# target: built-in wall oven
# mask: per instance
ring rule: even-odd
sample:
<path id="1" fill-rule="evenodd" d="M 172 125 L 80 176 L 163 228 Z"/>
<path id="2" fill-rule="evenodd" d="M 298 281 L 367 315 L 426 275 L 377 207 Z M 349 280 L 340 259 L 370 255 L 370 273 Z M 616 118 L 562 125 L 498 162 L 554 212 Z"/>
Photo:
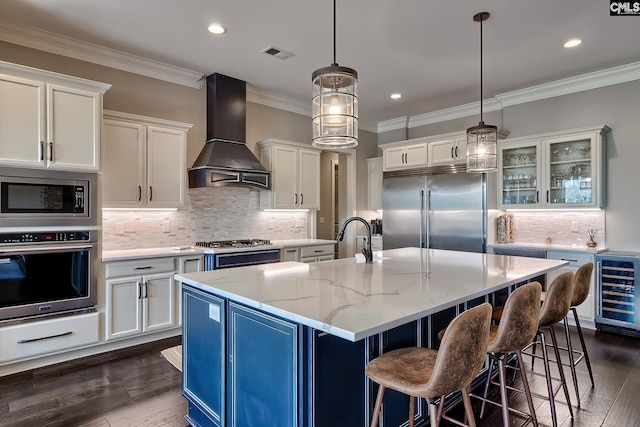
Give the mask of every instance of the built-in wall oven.
<path id="1" fill-rule="evenodd" d="M 33 316 L 94 308 L 97 298 L 97 243 L 93 231 L 68 231 L 57 232 L 0 233 L 0 321 L 29 318 Z"/>
<path id="2" fill-rule="evenodd" d="M 3 167 L 0 171 L 0 322 L 29 319 L 38 316 L 95 309 L 97 298 L 97 283 L 99 231 L 97 215 L 96 174 L 75 172 Z"/>

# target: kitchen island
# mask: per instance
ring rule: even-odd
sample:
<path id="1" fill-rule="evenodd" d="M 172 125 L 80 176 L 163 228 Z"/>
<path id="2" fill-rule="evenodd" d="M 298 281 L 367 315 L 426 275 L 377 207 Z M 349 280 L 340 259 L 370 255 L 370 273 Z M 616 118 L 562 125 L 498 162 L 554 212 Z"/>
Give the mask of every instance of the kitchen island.
<path id="1" fill-rule="evenodd" d="M 395 348 L 413 345 L 437 347 L 436 333 L 461 311 L 486 301 L 496 304 L 503 303 L 512 287 L 565 265 L 564 261 L 415 248 L 386 250 L 371 264 L 357 263 L 351 258 L 309 265 L 295 262 L 276 263 L 226 270 L 176 275 L 183 285 L 183 392 L 188 401 L 187 422 L 199 426 L 367 426 L 377 387 L 364 376 L 364 369 L 369 360 Z M 389 392 L 385 397 L 384 426 L 399 426 L 406 421 L 408 399 L 401 394 Z M 426 405 L 422 401 L 416 409 L 417 426 L 427 422 Z"/>

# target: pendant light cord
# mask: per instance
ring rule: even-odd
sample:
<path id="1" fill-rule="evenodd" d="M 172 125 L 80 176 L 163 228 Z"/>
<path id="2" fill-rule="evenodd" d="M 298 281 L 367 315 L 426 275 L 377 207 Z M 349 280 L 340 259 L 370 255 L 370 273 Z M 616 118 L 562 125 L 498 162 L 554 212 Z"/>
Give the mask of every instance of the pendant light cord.
<path id="1" fill-rule="evenodd" d="M 481 124 L 484 124 L 483 119 L 483 48 L 483 38 L 482 23 L 482 19 L 480 22 L 480 120 Z"/>
<path id="2" fill-rule="evenodd" d="M 336 59 L 336 0 L 333 0 L 333 64 L 337 64 Z"/>

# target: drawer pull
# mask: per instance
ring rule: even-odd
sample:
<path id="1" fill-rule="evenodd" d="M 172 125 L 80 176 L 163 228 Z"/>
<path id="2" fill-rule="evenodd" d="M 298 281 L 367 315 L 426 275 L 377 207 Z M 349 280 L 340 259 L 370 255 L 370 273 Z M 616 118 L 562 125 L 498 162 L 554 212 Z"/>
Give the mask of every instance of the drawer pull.
<path id="1" fill-rule="evenodd" d="M 72 331 L 68 331 L 63 333 L 54 335 L 36 338 L 20 340 L 17 341 L 18 344 L 21 344 L 33 342 L 44 340 L 54 338 L 71 335 L 73 333 Z"/>
<path id="2" fill-rule="evenodd" d="M 150 269 L 153 267 L 151 266 L 146 266 L 144 267 L 135 267 L 134 270 L 145 270 Z"/>
<path id="3" fill-rule="evenodd" d="M 569 259 L 561 258 L 561 260 L 565 261 L 574 262 L 578 262 L 578 260 L 576 259 Z"/>
<path id="4" fill-rule="evenodd" d="M 315 253 L 321 253 L 324 251 L 322 250 L 314 250 Z"/>

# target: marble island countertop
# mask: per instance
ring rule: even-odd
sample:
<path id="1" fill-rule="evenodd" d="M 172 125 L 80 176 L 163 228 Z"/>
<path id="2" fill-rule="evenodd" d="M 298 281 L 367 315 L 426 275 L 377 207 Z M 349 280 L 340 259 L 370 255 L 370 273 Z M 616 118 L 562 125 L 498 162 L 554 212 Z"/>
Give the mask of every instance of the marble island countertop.
<path id="1" fill-rule="evenodd" d="M 249 247 L 219 248 L 209 248 L 189 246 L 163 247 L 134 249 L 114 250 L 106 250 L 102 251 L 102 262 L 118 261 L 145 258 L 152 258 L 187 255 L 197 253 L 230 253 L 274 249 L 280 249 L 290 247 L 297 247 L 318 245 L 325 244 L 334 244 L 336 240 L 312 239 L 291 239 L 287 240 L 272 240 L 270 245 L 253 246 Z"/>
<path id="2" fill-rule="evenodd" d="M 568 264 L 564 261 L 464 252 L 411 248 L 382 251 L 382 258 L 370 264 L 358 263 L 352 258 L 312 264 L 289 262 L 176 275 L 177 280 L 202 290 L 331 334 L 353 342 L 427 316 L 455 305 L 529 279 Z"/>

